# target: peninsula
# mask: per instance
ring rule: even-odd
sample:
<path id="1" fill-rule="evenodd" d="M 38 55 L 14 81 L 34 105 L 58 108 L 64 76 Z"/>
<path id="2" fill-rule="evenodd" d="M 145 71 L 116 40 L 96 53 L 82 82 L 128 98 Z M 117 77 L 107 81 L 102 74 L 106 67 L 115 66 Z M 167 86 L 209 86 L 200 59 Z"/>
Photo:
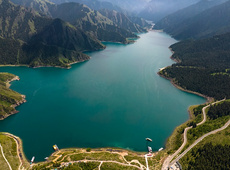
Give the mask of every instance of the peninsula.
<path id="1" fill-rule="evenodd" d="M 18 106 L 23 103 L 26 102 L 25 97 L 25 95 L 22 95 L 10 89 L 9 90 L 10 84 L 10 82 L 17 80 L 19 80 L 19 77 L 9 73 L 0 73 L 0 120 L 2 120 L 13 114 L 17 113 L 18 111 L 14 108 L 17 106 Z"/>

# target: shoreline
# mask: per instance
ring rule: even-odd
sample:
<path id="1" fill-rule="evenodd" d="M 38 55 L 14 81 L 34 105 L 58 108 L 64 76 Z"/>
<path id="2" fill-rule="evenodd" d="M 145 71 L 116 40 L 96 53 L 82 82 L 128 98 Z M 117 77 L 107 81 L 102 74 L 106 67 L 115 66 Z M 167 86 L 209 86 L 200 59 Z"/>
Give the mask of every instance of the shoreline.
<path id="1" fill-rule="evenodd" d="M 3 120 L 10 116 L 15 114 L 19 112 L 19 111 L 16 110 L 16 107 L 21 105 L 22 104 L 26 102 L 26 98 L 25 100 L 26 96 L 25 95 L 21 95 L 22 99 L 16 102 L 17 103 L 10 106 L 11 107 L 15 110 L 6 115 L 5 116 L 4 118 L 0 118 L 0 120 Z M 17 81 L 15 80 L 19 81 L 20 80 L 19 76 L 15 76 L 15 77 L 8 81 L 6 81 L 6 86 L 9 90 L 11 85 L 10 83 L 13 81 Z"/>
<path id="2" fill-rule="evenodd" d="M 19 160 L 21 163 L 19 167 L 21 167 L 23 164 L 26 168 L 27 167 L 29 166 L 29 162 L 26 156 L 25 155 L 23 147 L 23 143 L 21 138 L 10 133 L 6 132 L 0 132 L 0 134 L 10 137 L 10 138 L 14 139 L 15 142 L 17 146 L 17 153 Z"/>
<path id="3" fill-rule="evenodd" d="M 170 80 L 170 81 L 173 85 L 175 87 L 180 90 L 200 96 L 204 98 L 209 102 L 213 100 L 214 99 L 209 97 L 196 92 L 191 91 L 184 89 L 178 85 L 173 82 L 173 79 L 168 78 L 158 73 L 157 74 L 163 78 L 168 79 L 166 80 Z M 125 150 L 134 152 L 138 154 L 140 154 L 144 152 L 135 151 L 128 149 L 121 148 L 117 147 L 104 147 L 107 148 L 111 148 Z M 69 69 L 72 67 L 68 67 L 52 66 L 39 66 L 35 67 L 31 67 L 33 68 L 48 67 L 53 67 Z M 74 64 L 88 61 L 90 59 L 82 61 L 78 61 L 71 63 L 67 64 L 70 65 L 70 66 Z M 174 53 L 174 51 L 170 48 L 169 48 L 172 53 L 171 57 L 169 58 L 176 62 L 180 62 L 178 61 L 177 60 L 172 58 L 172 57 Z M 0 65 L 0 67 L 9 66 L 23 66 L 30 67 L 27 65 Z M 165 144 L 163 152 L 164 151 L 166 150 L 166 144 Z M 171 66 L 167 66 L 163 68 L 162 69 L 162 70 L 168 67 L 170 67 Z M 100 148 L 92 148 L 95 149 L 102 149 Z M 10 83 L 11 81 L 9 81 L 9 86 L 10 88 Z M 158 151 L 157 151 L 153 153 L 158 153 Z M 19 106 L 20 105 L 16 105 L 15 107 Z M 178 126 L 173 129 L 175 130 Z M 55 153 L 54 151 L 51 155 Z M 167 138 L 166 141 L 165 143 L 167 143 Z M 66 149 L 70 149 L 68 148 L 63 148 Z M 26 101 L 24 97 L 25 103 Z M 13 114 L 19 113 L 17 112 Z M 9 117 L 11 115 L 10 113 Z M 8 117 L 7 115 L 6 119 Z M 19 78 L 18 75 L 17 77 Z M 15 80 L 12 80 L 12 82 L 13 81 Z M 171 135 L 168 137 L 169 138 Z M 154 31 L 153 29 L 152 31 Z M 103 50 L 102 48 L 101 50 Z M 89 50 L 88 52 L 90 52 Z M 18 79 L 14 79 L 16 80 Z M 189 119 L 190 121 L 190 118 Z"/>
<path id="4" fill-rule="evenodd" d="M 69 67 L 55 66 L 47 65 L 43 65 L 32 67 L 31 67 L 28 65 L 19 65 L 21 64 L 17 65 L 0 65 L 0 67 L 26 67 L 36 69 L 36 68 L 51 67 L 65 69 L 70 69 L 71 67 L 71 65 L 79 63 L 82 63 L 90 60 L 91 58 L 90 56 L 89 59 L 79 61 L 75 61 L 67 64 L 68 66 Z"/>
<path id="5" fill-rule="evenodd" d="M 206 102 L 204 103 L 209 103 L 214 101 L 214 98 L 204 95 L 200 93 L 189 90 L 187 90 L 178 85 L 174 82 L 173 83 L 173 79 L 172 78 L 168 78 L 163 75 L 162 75 L 158 72 L 157 74 L 161 77 L 166 79 L 170 81 L 171 84 L 175 87 L 180 90 L 188 93 L 197 95 L 206 99 Z M 166 68 L 168 68 L 166 67 L 164 68 L 163 68 L 159 71 L 161 71 Z"/>
<path id="6" fill-rule="evenodd" d="M 182 87 L 176 84 L 173 80 L 173 78 L 169 78 L 164 76 L 165 75 L 160 74 L 160 71 L 164 70 L 164 69 L 172 66 L 165 66 L 165 67 L 158 69 L 160 70 L 156 73 L 161 77 L 164 78 L 170 81 L 172 85 L 178 89 L 183 91 L 189 93 L 197 95 L 206 99 L 206 103 L 209 103 L 214 101 L 214 98 L 212 97 L 207 96 L 197 92 L 185 89 Z M 181 61 L 174 58 L 173 57 L 174 53 L 176 53 L 172 50 L 173 49 L 169 47 L 169 49 L 172 53 L 172 56 L 171 54 L 170 59 L 177 63 L 180 63 Z"/>

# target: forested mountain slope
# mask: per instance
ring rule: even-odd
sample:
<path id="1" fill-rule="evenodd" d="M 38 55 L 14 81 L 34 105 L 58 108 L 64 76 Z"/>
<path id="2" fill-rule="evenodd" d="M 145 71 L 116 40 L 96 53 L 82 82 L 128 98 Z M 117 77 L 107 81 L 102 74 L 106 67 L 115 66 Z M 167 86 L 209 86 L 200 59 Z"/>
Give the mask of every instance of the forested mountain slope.
<path id="1" fill-rule="evenodd" d="M 172 57 L 174 59 L 181 62 L 168 67 L 159 73 L 167 78 L 172 79 L 174 83 L 180 86 L 184 89 L 200 93 L 206 96 L 213 97 L 216 99 L 230 98 L 230 90 L 229 86 L 230 82 L 230 33 L 217 36 L 207 39 L 192 41 L 183 41 L 175 44 L 171 46 L 172 50 L 175 52 Z"/>
<path id="2" fill-rule="evenodd" d="M 112 10 L 103 9 L 98 11 L 103 15 L 104 16 L 105 16 L 111 20 L 119 27 L 130 31 L 133 32 L 139 33 L 140 32 L 144 32 L 147 30 L 143 28 L 140 25 L 133 23 L 129 17 L 122 13 Z"/>
<path id="3" fill-rule="evenodd" d="M 229 14 L 230 8 L 230 1 L 226 2 L 208 9 L 194 16 L 187 19 L 185 19 L 176 25 L 172 27 L 171 31 L 169 26 L 168 31 L 173 37 L 174 37 L 178 39 L 196 39 L 212 37 L 212 36 L 226 33 L 230 31 L 230 12 Z"/>
<path id="4" fill-rule="evenodd" d="M 40 15 L 31 9 L 27 9 L 23 7 L 16 5 L 7 0 L 2 0 L 0 4 L 0 13 L 1 23 L 0 32 L 1 36 L 0 41 L 0 64 L 22 65 L 37 66 L 44 66 L 48 65 L 55 66 L 68 67 L 68 63 L 84 61 L 90 58 L 86 55 L 79 52 L 87 50 L 93 50 L 105 48 L 97 39 L 90 36 L 85 33 L 81 30 L 74 27 L 59 19 L 54 20 L 50 18 L 40 16 Z"/>
<path id="5" fill-rule="evenodd" d="M 50 7 L 54 5 L 55 4 L 47 0 L 11 0 L 11 2 L 13 2 L 15 4 L 27 7 L 29 7 L 39 12 L 40 12 L 41 16 L 42 14 L 44 15 L 50 16 L 48 15 L 50 15 L 49 10 Z"/>
<path id="6" fill-rule="evenodd" d="M 1 37 L 18 39 L 25 41 L 26 41 L 34 34 L 42 30 L 44 26 L 47 26 L 51 21 L 51 19 L 43 17 L 42 17 L 35 11 L 31 9 L 27 9 L 23 7 L 14 4 L 7 0 L 4 0 L 0 1 L 0 21 L 1 19 L 0 26 L 0 35 Z"/>
<path id="7" fill-rule="evenodd" d="M 56 4 L 68 3 L 69 2 L 74 2 L 87 5 L 90 8 L 95 10 L 106 9 L 111 10 L 115 10 L 120 12 L 124 11 L 119 7 L 117 6 L 112 3 L 104 1 L 92 0 L 50 0 L 50 2 L 52 2 Z"/>
<path id="8" fill-rule="evenodd" d="M 78 28 L 80 28 L 85 31 L 102 41 L 113 41 L 118 42 L 127 43 L 127 38 L 132 37 L 130 38 L 137 37 L 137 36 L 130 31 L 121 28 L 117 26 L 109 19 L 101 14 L 100 12 L 93 10 L 86 6 L 81 4 L 75 3 L 65 3 L 56 6 L 50 10 L 52 17 L 57 18 L 61 18 L 62 20 L 70 22 L 73 25 Z"/>
<path id="9" fill-rule="evenodd" d="M 180 10 L 174 13 L 167 16 L 158 22 L 156 24 L 154 27 L 156 29 L 162 29 L 166 32 L 172 35 L 174 35 L 178 32 L 184 27 L 183 22 L 187 22 L 190 18 L 192 20 L 193 17 L 199 14 L 208 9 L 223 3 L 227 1 L 228 0 L 213 0 L 209 1 L 205 0 L 201 0 L 201 1 L 195 4 Z"/>
<path id="10" fill-rule="evenodd" d="M 138 13 L 138 17 L 139 16 L 152 21 L 157 22 L 166 16 L 177 11 L 193 4 L 197 3 L 200 0 L 152 0 L 148 2 L 143 10 Z"/>
<path id="11" fill-rule="evenodd" d="M 131 38 L 138 37 L 129 29 L 134 25 L 138 26 L 141 30 L 146 31 L 140 25 L 135 24 L 130 20 L 126 27 L 119 27 L 119 23 L 115 23 L 105 16 L 104 16 L 99 12 L 95 10 L 90 9 L 88 6 L 81 4 L 73 2 L 60 4 L 59 5 L 53 4 L 46 0 L 24 0 L 20 1 L 16 0 L 11 0 L 19 4 L 24 5 L 33 9 L 38 10 L 38 12 L 44 15 L 48 15 L 49 17 L 56 18 L 60 18 L 65 21 L 69 22 L 76 27 L 81 29 L 98 39 L 102 41 L 109 41 L 127 43 L 127 38 Z M 85 4 L 90 4 L 90 6 L 96 6 L 102 2 L 94 1 L 91 3 L 88 1 L 81 0 L 82 3 L 89 2 Z M 135 21 L 144 25 L 149 25 L 145 23 L 140 19 L 139 20 L 135 19 Z M 127 17 L 123 14 L 121 19 L 126 20 Z M 134 30 L 134 32 L 138 32 L 138 30 Z"/>

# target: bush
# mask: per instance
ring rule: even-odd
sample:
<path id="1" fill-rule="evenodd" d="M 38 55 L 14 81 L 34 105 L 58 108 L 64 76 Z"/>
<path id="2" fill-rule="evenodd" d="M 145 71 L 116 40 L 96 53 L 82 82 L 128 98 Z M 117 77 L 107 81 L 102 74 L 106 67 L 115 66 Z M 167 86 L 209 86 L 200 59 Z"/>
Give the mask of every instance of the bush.
<path id="1" fill-rule="evenodd" d="M 91 148 L 87 148 L 86 151 L 89 152 L 91 151 Z"/>

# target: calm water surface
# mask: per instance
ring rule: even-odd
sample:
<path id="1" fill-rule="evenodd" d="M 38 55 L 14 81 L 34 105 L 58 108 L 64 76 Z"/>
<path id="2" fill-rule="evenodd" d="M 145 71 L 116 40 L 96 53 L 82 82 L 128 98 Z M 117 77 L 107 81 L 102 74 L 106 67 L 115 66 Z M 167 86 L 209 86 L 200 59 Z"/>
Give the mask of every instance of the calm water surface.
<path id="1" fill-rule="evenodd" d="M 25 95 L 28 102 L 16 108 L 21 112 L 0 122 L 0 131 L 6 131 L 15 134 L 23 139 L 24 151 L 29 160 L 34 155 L 37 161 L 41 161 L 53 152 L 52 145 L 57 144 L 59 148 L 76 147 L 119 147 L 131 149 L 137 151 L 146 151 L 145 138 L 149 137 L 153 139 L 151 146 L 155 151 L 164 146 L 166 140 L 170 135 L 175 127 L 184 122 L 189 118 L 187 111 L 188 105 L 200 104 L 206 102 L 203 98 L 190 94 L 181 91 L 172 86 L 169 81 L 162 78 L 157 75 L 158 69 L 173 64 L 169 58 L 171 53 L 168 47 L 176 41 L 164 33 L 151 32 L 141 35 L 135 44 L 124 45 L 112 43 L 106 43 L 107 49 L 100 51 L 87 53 L 92 57 L 89 61 L 82 63 L 73 65 L 71 69 L 64 69 L 47 67 L 34 69 L 25 67 L 0 67 L 0 72 L 9 72 L 20 76 L 21 81 L 13 82 L 11 88 Z"/>

